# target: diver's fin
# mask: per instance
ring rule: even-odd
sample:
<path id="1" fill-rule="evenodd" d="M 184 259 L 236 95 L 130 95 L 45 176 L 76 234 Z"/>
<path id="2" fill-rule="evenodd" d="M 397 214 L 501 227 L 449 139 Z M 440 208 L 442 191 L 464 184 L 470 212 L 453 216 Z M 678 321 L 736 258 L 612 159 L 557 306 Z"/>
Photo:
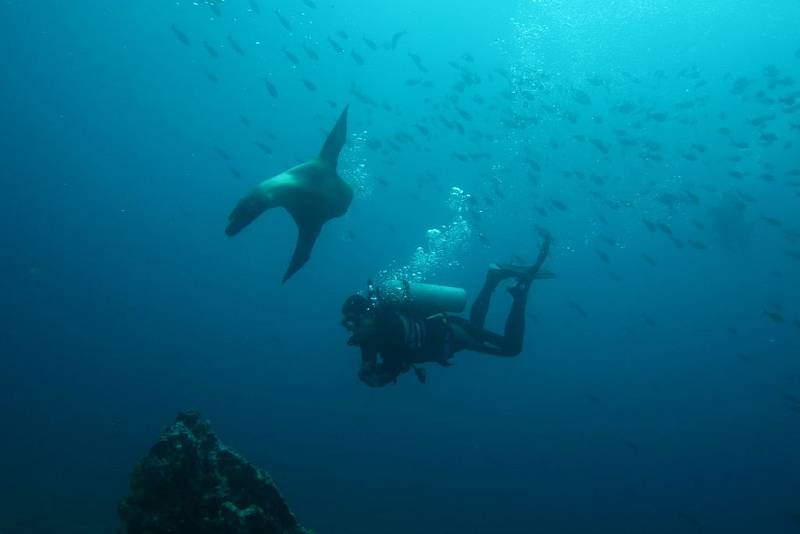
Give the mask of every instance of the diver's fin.
<path id="1" fill-rule="evenodd" d="M 305 218 L 301 218 L 293 217 L 298 229 L 298 235 L 295 249 L 289 265 L 281 283 L 284 283 L 304 265 L 309 260 L 312 249 L 322 227 L 322 222 Z"/>
<path id="2" fill-rule="evenodd" d="M 335 170 L 336 168 L 340 152 L 346 140 L 347 132 L 347 122 L 348 106 L 345 107 L 340 116 L 327 138 L 318 157 L 321 160 L 332 165 Z"/>
<path id="3" fill-rule="evenodd" d="M 516 278 L 521 281 L 530 281 L 536 279 L 549 279 L 556 278 L 555 273 L 541 268 L 549 253 L 551 242 L 551 238 L 548 233 L 540 249 L 535 265 L 521 265 L 510 263 L 493 263 L 489 265 L 490 276 L 494 276 L 496 280 L 504 280 L 508 278 Z"/>
<path id="4" fill-rule="evenodd" d="M 523 265 L 499 263 L 492 263 L 489 268 L 499 279 L 503 280 L 509 278 L 515 278 L 526 277 L 533 267 L 529 265 Z M 551 271 L 541 269 L 533 274 L 533 279 L 552 279 L 557 277 L 557 275 Z"/>
<path id="5" fill-rule="evenodd" d="M 543 242 L 540 249 L 536 262 L 533 267 L 531 267 L 525 277 L 529 281 L 530 281 L 536 278 L 549 254 L 552 238 L 549 233 L 545 233 Z"/>

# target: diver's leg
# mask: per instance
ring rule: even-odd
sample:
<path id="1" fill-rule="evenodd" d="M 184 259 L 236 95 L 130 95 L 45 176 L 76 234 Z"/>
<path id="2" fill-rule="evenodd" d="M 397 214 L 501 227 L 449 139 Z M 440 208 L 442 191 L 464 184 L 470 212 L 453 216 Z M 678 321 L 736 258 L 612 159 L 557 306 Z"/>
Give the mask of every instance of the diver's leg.
<path id="1" fill-rule="evenodd" d="M 530 287 L 530 281 L 520 281 L 517 285 L 509 289 L 513 299 L 512 305 L 506 321 L 504 333 L 502 341 L 502 349 L 503 355 L 511 356 L 519 354 L 522 349 L 525 327 L 525 313 Z"/>
<path id="2" fill-rule="evenodd" d="M 475 326 L 469 321 L 459 318 L 451 318 L 448 324 L 449 331 L 452 338 L 452 352 L 467 351 L 496 355 L 505 355 L 504 340 L 504 336 L 489 331 Z"/>
<path id="3" fill-rule="evenodd" d="M 513 299 L 512 306 L 506 321 L 503 339 L 503 355 L 516 355 L 521 352 L 523 343 L 525 327 L 525 311 L 531 284 L 548 256 L 551 243 L 550 235 L 546 235 L 536 262 L 523 277 L 519 278 L 517 284 L 509 289 Z"/>
<path id="4" fill-rule="evenodd" d="M 485 281 L 470 310 L 470 323 L 477 328 L 483 328 L 490 305 L 492 295 L 496 288 L 503 278 L 497 274 L 497 270 L 491 269 L 487 272 Z"/>
<path id="5" fill-rule="evenodd" d="M 521 282 L 508 290 L 514 299 L 507 319 L 503 336 L 477 326 L 470 321 L 455 321 L 451 319 L 449 326 L 453 339 L 454 352 L 464 350 L 505 357 L 518 355 L 522 349 L 525 326 L 525 311 L 530 282 Z"/>
<path id="6" fill-rule="evenodd" d="M 526 290 L 531 281 L 536 278 L 550 278 L 555 277 L 552 273 L 540 270 L 548 255 L 551 243 L 551 236 L 546 234 L 536 262 L 532 267 L 492 264 L 488 270 L 484 284 L 473 304 L 470 311 L 470 322 L 475 328 L 483 329 L 493 293 L 501 281 L 513 277 L 526 284 Z M 524 308 L 524 301 L 521 306 Z"/>

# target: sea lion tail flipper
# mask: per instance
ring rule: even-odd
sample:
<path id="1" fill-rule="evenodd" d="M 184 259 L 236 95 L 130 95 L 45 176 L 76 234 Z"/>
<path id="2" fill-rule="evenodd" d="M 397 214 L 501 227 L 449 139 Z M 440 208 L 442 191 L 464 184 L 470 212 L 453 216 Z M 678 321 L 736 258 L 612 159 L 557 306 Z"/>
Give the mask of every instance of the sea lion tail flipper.
<path id="1" fill-rule="evenodd" d="M 345 107 L 340 116 L 327 138 L 319 155 L 319 159 L 332 165 L 334 169 L 336 168 L 340 152 L 346 140 L 347 134 L 347 122 L 348 106 Z"/>
<path id="2" fill-rule="evenodd" d="M 281 283 L 284 283 L 304 265 L 310 257 L 312 249 L 322 227 L 322 223 L 315 221 L 311 221 L 304 219 L 294 218 L 298 229 L 298 235 L 295 249 L 289 265 Z"/>

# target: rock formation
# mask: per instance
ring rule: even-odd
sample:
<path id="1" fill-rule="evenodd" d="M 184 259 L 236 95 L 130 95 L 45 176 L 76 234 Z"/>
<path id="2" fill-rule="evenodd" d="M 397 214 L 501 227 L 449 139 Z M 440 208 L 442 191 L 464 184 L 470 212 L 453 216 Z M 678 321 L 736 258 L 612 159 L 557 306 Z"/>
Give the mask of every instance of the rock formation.
<path id="1" fill-rule="evenodd" d="M 119 511 L 125 533 L 130 534 L 311 534 L 299 525 L 267 473 L 256 467 L 219 441 L 208 421 L 202 420 L 199 413 L 190 411 L 178 414 L 175 424 L 164 431 L 147 456 L 135 467 L 130 480 L 130 495 L 120 504 Z"/>

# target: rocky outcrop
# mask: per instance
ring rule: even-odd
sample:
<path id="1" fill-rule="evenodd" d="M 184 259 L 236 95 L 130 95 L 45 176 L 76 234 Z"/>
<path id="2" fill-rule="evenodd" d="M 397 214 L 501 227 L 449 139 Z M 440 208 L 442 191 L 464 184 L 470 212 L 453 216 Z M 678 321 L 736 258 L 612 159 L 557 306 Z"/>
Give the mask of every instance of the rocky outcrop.
<path id="1" fill-rule="evenodd" d="M 175 423 L 164 431 L 147 456 L 135 467 L 130 480 L 130 495 L 120 504 L 119 512 L 125 531 L 129 534 L 311 534 L 299 525 L 268 474 L 250 463 L 237 453 L 221 443 L 213 431 L 208 421 L 202 420 L 199 413 L 189 410 L 178 415 Z"/>

